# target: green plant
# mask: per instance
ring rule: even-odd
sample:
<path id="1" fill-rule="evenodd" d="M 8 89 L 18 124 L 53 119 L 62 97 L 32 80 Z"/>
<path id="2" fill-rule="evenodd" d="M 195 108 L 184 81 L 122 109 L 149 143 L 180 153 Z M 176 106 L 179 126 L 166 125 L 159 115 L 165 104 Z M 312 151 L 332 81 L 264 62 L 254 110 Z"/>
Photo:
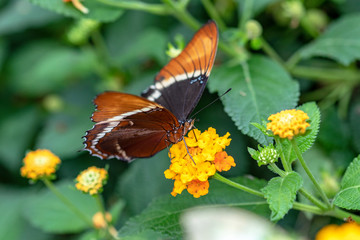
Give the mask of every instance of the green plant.
<path id="1" fill-rule="evenodd" d="M 348 217 L 359 223 L 359 198 L 360 106 L 359 90 L 360 76 L 359 64 L 360 54 L 360 9 L 355 1 L 246 0 L 202 1 L 175 0 L 147 1 L 84 0 L 80 2 L 89 12 L 76 10 L 79 1 L 45 0 L 1 0 L 0 5 L 0 95 L 1 103 L 0 130 L 0 166 L 3 171 L 0 188 L 1 212 L 0 239 L 31 239 L 53 239 L 55 234 L 57 239 L 70 237 L 85 239 L 116 238 L 115 230 L 121 239 L 182 239 L 184 235 L 180 221 L 181 216 L 195 206 L 228 207 L 242 208 L 275 222 L 298 235 L 313 237 L 320 227 L 331 222 L 337 223 Z M 125 91 L 137 95 L 152 83 L 154 75 L 170 59 L 166 55 L 166 46 L 173 52 L 184 45 L 184 40 L 177 36 L 175 47 L 168 45 L 173 35 L 182 33 L 186 39 L 208 19 L 216 20 L 220 33 L 219 48 L 215 65 L 208 82 L 208 88 L 199 104 L 199 109 L 231 87 L 232 91 L 198 114 L 196 125 L 200 130 L 213 126 L 220 135 L 230 132 L 232 140 L 226 151 L 235 159 L 236 167 L 223 174 L 216 173 L 210 179 L 209 193 L 196 199 L 186 193 L 174 197 L 170 195 L 172 182 L 165 179 L 163 173 L 170 166 L 166 150 L 150 159 L 137 160 L 130 164 L 112 160 L 105 162 L 81 152 L 81 137 L 92 124 L 89 118 L 94 109 L 91 101 L 97 93 L 107 90 Z M 62 163 L 56 174 L 55 182 L 43 179 L 47 190 L 39 180 L 31 186 L 19 176 L 21 160 L 28 149 L 49 149 L 61 158 Z M 266 127 L 268 116 L 286 109 L 300 109 L 309 116 L 307 131 L 292 138 L 281 138 Z M 91 165 L 103 166 L 109 164 L 109 178 L 102 194 L 94 198 L 76 191 L 72 181 L 80 171 Z M 91 218 L 98 211 L 104 213 L 109 208 L 115 228 L 106 220 L 105 228 L 91 227 Z M 296 228 L 296 219 L 304 220 L 309 228 Z"/>

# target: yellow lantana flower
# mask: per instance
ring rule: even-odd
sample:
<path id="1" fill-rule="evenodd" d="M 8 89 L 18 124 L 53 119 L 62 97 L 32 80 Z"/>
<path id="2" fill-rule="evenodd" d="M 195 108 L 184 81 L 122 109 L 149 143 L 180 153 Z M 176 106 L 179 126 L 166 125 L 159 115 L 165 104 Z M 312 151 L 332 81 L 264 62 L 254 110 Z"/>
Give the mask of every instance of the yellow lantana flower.
<path id="1" fill-rule="evenodd" d="M 85 192 L 83 193 L 88 193 L 91 195 L 95 195 L 101 193 L 103 189 L 103 187 L 106 183 L 108 176 L 108 172 L 104 169 L 93 166 L 83 171 L 77 176 L 76 181 L 77 182 L 75 186 L 79 190 Z"/>
<path id="2" fill-rule="evenodd" d="M 218 171 L 228 171 L 231 167 L 235 165 L 234 159 L 223 150 L 230 144 L 231 139 L 227 138 L 231 135 L 228 133 L 221 137 L 217 134 L 215 128 L 210 128 L 202 133 L 198 129 L 191 130 L 185 140 L 191 157 L 190 157 L 182 140 L 170 148 L 171 165 L 164 173 L 166 178 L 175 180 L 173 190 L 171 194 L 174 196 L 181 193 L 185 189 L 196 198 L 207 194 L 209 186 L 208 178 L 214 175 Z"/>
<path id="3" fill-rule="evenodd" d="M 292 109 L 290 110 L 285 110 L 280 112 L 276 114 L 271 115 L 267 120 L 272 121 L 267 124 L 267 129 L 272 131 L 274 135 L 278 135 L 281 138 L 287 138 L 290 140 L 295 136 L 301 134 L 305 134 L 306 128 L 311 125 L 305 120 L 309 119 L 307 114 L 301 110 Z"/>
<path id="4" fill-rule="evenodd" d="M 334 224 L 328 225 L 324 227 L 318 232 L 315 240 L 351 240 L 360 239 L 360 225 L 354 222 L 348 222 L 350 223 L 345 223 L 339 226 Z"/>
<path id="5" fill-rule="evenodd" d="M 35 151 L 31 151 L 27 154 L 23 160 L 24 166 L 20 168 L 21 176 L 34 180 L 37 180 L 41 178 L 53 178 L 58 166 L 61 162 L 60 158 L 53 154 L 50 150 L 44 149 L 39 149 Z"/>

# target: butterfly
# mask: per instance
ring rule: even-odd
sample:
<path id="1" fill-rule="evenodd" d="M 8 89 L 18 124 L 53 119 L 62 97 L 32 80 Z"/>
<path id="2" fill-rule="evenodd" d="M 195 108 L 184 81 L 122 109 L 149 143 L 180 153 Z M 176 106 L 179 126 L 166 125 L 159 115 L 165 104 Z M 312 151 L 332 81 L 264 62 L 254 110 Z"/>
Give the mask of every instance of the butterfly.
<path id="1" fill-rule="evenodd" d="M 168 64 L 162 68 L 155 78 L 154 84 L 144 91 L 141 97 L 125 93 L 115 92 L 105 92 L 97 96 L 94 100 L 96 109 L 91 118 L 95 124 L 91 130 L 87 131 L 84 137 L 84 150 L 88 151 L 93 155 L 102 159 L 115 158 L 130 162 L 136 158 L 148 158 L 172 144 L 181 141 L 186 133 L 193 127 L 194 121 L 189 116 L 199 101 L 204 90 L 214 62 L 218 43 L 218 29 L 215 21 L 209 21 L 197 31 L 191 40 L 178 56 L 170 60 Z"/>

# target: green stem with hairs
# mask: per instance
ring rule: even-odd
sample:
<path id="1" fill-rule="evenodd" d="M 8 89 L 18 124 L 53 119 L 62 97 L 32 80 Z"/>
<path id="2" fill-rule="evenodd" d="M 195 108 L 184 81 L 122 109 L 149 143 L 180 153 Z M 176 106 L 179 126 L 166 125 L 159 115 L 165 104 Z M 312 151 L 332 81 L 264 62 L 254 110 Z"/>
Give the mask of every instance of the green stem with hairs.
<path id="1" fill-rule="evenodd" d="M 296 66 L 288 70 L 292 75 L 296 77 L 312 79 L 326 83 L 335 82 L 347 82 L 360 83 L 360 71 L 355 69 L 323 68 L 316 67 L 300 66 Z"/>
<path id="2" fill-rule="evenodd" d="M 323 215 L 324 214 L 323 210 L 315 206 L 305 204 L 297 202 L 294 202 L 293 204 L 293 208 L 300 211 L 304 211 L 320 215 Z"/>
<path id="3" fill-rule="evenodd" d="M 216 174 L 212 177 L 215 179 L 233 187 L 241 190 L 246 192 L 260 197 L 264 197 L 264 194 L 261 192 L 243 185 L 232 181 L 224 177 L 217 173 L 214 173 Z"/>
<path id="4" fill-rule="evenodd" d="M 302 156 L 301 152 L 296 143 L 295 137 L 294 139 L 290 140 L 290 141 L 298 159 L 300 163 L 309 177 L 312 182 L 320 194 L 321 197 L 329 208 L 331 208 L 331 205 L 325 193 L 315 178 L 311 172 Z"/>
<path id="5" fill-rule="evenodd" d="M 81 219 L 85 222 L 86 222 L 89 227 L 93 227 L 93 224 L 91 220 L 82 212 L 67 198 L 57 189 L 49 179 L 45 178 L 41 179 L 44 183 L 55 196 L 61 201 L 74 213 Z"/>
<path id="6" fill-rule="evenodd" d="M 353 214 L 335 207 L 332 211 L 328 212 L 327 215 L 330 216 L 336 217 L 336 218 L 345 220 L 346 219 L 350 217 L 355 221 L 358 223 L 360 223 L 360 216 L 356 215 Z"/>
<path id="7" fill-rule="evenodd" d="M 189 13 L 186 9 L 185 6 L 172 0 L 162 0 L 167 7 L 171 10 L 170 12 L 180 21 L 184 23 L 194 30 L 196 30 L 200 28 L 201 24 L 191 15 Z"/>
<path id="8" fill-rule="evenodd" d="M 281 142 L 280 143 L 280 138 L 278 136 L 274 136 L 275 141 L 277 145 L 280 149 L 280 157 L 282 165 L 286 172 L 291 172 L 292 170 L 291 165 L 290 165 L 285 157 Z"/>
<path id="9" fill-rule="evenodd" d="M 207 0 L 201 0 L 202 3 L 207 12 L 212 19 L 215 20 L 220 30 L 222 30 L 222 31 L 226 29 L 226 25 L 218 13 L 215 7 L 212 3 L 211 1 Z"/>
<path id="10" fill-rule="evenodd" d="M 261 37 L 262 44 L 262 48 L 265 53 L 271 58 L 278 63 L 285 69 L 287 69 L 285 62 L 283 60 L 277 53 L 263 37 Z"/>
<path id="11" fill-rule="evenodd" d="M 300 193 L 315 205 L 319 208 L 323 210 L 327 210 L 328 208 L 327 206 L 311 194 L 304 189 L 305 188 L 301 188 L 299 189 L 299 193 Z M 276 172 L 279 176 L 284 177 L 288 174 L 287 173 L 283 171 L 279 168 L 277 166 L 275 163 L 270 163 L 271 168 Z"/>

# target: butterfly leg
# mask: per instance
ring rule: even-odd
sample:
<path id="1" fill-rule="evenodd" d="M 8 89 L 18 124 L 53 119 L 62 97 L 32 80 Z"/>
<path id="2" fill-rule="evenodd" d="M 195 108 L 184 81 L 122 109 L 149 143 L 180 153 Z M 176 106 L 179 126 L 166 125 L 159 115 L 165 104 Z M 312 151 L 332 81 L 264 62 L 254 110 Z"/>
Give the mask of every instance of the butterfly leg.
<path id="1" fill-rule="evenodd" d="M 183 139 L 184 143 L 188 154 L 192 160 L 195 165 L 196 165 L 196 164 L 193 158 L 188 149 L 188 147 L 184 138 Z"/>
<path id="2" fill-rule="evenodd" d="M 168 150 L 170 157 L 169 155 L 170 159 L 172 159 L 171 152 L 169 146 L 171 144 L 166 138 L 165 140 L 166 146 Z M 169 145 L 169 143 L 170 143 L 170 144 Z"/>

